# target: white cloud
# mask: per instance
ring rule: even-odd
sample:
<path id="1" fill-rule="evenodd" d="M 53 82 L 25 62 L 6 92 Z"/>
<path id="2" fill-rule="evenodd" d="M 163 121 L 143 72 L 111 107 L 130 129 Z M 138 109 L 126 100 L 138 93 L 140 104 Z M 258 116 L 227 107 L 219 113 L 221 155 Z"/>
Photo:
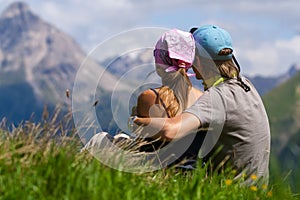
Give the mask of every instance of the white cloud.
<path id="1" fill-rule="evenodd" d="M 111 36 L 112 34 L 116 34 L 129 28 L 135 27 L 135 24 L 142 22 L 145 16 L 144 10 L 139 9 L 138 4 L 133 4 L 132 2 L 124 0 L 110 1 L 103 0 L 93 1 L 72 0 L 58 1 L 53 1 L 47 0 L 45 1 L 32 3 L 33 11 L 42 16 L 46 20 L 50 22 L 74 37 L 87 51 L 106 38 Z"/>
<path id="2" fill-rule="evenodd" d="M 294 54 L 298 56 L 300 56 L 300 35 L 297 35 L 288 40 L 278 40 L 275 44 L 275 48 L 276 48 L 283 52 Z"/>
<path id="3" fill-rule="evenodd" d="M 243 70 L 244 74 L 251 75 L 255 75 L 259 74 L 266 75 L 276 75 L 280 73 L 283 73 L 285 71 L 276 71 L 275 69 L 279 62 L 278 52 L 269 44 L 262 44 L 256 48 L 252 48 L 244 49 L 240 52 L 243 52 L 237 55 L 246 63 L 248 64 L 244 65 Z"/>
<path id="4" fill-rule="evenodd" d="M 240 57 L 243 62 L 247 64 L 243 70 L 246 74 L 251 75 L 255 75 L 259 74 L 266 75 L 279 75 L 284 73 L 287 71 L 291 64 L 296 63 L 300 63 L 300 35 L 297 35 L 291 38 L 283 40 L 283 39 L 276 40 L 275 42 L 256 43 L 249 48 L 243 46 L 242 49 L 238 49 L 239 51 L 238 57 Z"/>

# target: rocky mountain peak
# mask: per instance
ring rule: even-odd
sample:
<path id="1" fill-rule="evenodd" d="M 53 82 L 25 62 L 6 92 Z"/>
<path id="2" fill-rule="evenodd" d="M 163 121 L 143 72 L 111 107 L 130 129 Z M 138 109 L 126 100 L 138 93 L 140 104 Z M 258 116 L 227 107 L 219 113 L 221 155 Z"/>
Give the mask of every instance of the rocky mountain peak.
<path id="1" fill-rule="evenodd" d="M 3 73 L 10 74 L 11 77 L 7 75 L 2 78 L 4 83 L 10 80 L 27 82 L 32 87 L 34 92 L 40 99 L 44 99 L 45 95 L 43 91 L 46 90 L 48 95 L 56 99 L 66 87 L 71 88 L 77 69 L 85 56 L 85 54 L 74 40 L 62 31 L 51 25 L 32 12 L 27 4 L 22 2 L 17 2 L 8 6 L 3 12 L 0 18 L 0 69 Z M 17 73 L 19 78 L 14 78 Z"/>
<path id="2" fill-rule="evenodd" d="M 2 13 L 1 18 L 13 18 L 19 16 L 23 16 L 29 12 L 30 12 L 29 7 L 25 2 L 17 2 L 10 4 L 4 12 Z"/>
<path id="3" fill-rule="evenodd" d="M 13 28 L 13 30 L 18 32 L 23 31 L 30 29 L 31 25 L 36 24 L 34 23 L 39 22 L 39 17 L 37 16 L 32 12 L 27 4 L 23 2 L 15 2 L 10 5 L 5 9 L 0 18 L 1 23 L 6 25 L 10 25 L 9 28 Z"/>
<path id="4" fill-rule="evenodd" d="M 294 76 L 296 74 L 300 71 L 300 65 L 298 64 L 293 64 L 290 68 L 288 72 L 288 73 L 290 76 Z"/>
<path id="5" fill-rule="evenodd" d="M 15 45 L 23 42 L 26 37 L 31 30 L 37 30 L 42 27 L 40 26 L 42 22 L 37 15 L 31 12 L 28 5 L 22 2 L 17 2 L 10 5 L 5 9 L 1 15 L 0 20 L 0 48 L 4 51 L 9 51 L 14 50 Z"/>

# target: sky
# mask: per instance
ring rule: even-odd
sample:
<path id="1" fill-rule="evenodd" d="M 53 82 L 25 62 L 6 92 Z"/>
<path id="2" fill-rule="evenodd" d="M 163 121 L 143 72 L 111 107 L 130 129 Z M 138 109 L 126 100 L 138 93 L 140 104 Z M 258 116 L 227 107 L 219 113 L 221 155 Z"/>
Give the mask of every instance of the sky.
<path id="1" fill-rule="evenodd" d="M 216 1 L 205 0 L 107 0 L 23 0 L 28 4 L 32 11 L 41 17 L 46 21 L 54 25 L 74 38 L 87 53 L 103 41 L 118 33 L 136 28 L 149 27 L 176 28 L 187 31 L 192 27 L 198 27 L 207 24 L 215 24 L 227 30 L 231 35 L 233 40 L 234 52 L 242 68 L 242 73 L 248 75 L 275 76 L 283 74 L 289 69 L 292 64 L 300 64 L 300 0 L 254 0 L 250 1 L 238 0 Z M 0 12 L 2 12 L 8 5 L 15 1 L 7 0 L 0 0 Z"/>

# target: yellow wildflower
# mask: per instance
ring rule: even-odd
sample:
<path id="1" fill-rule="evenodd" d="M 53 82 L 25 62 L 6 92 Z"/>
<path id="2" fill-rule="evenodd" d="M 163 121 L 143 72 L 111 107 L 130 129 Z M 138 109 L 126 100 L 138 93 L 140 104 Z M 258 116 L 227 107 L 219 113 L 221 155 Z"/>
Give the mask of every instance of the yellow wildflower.
<path id="1" fill-rule="evenodd" d="M 272 191 L 269 191 L 267 194 L 268 197 L 272 197 Z"/>
<path id="2" fill-rule="evenodd" d="M 253 185 L 251 187 L 250 185 L 250 190 L 255 191 L 257 191 L 257 187 Z"/>
<path id="3" fill-rule="evenodd" d="M 234 175 L 237 173 L 237 170 L 234 169 L 230 172 Z"/>
<path id="4" fill-rule="evenodd" d="M 228 186 L 232 184 L 232 180 L 230 179 L 226 179 L 225 181 L 225 185 L 227 185 Z"/>
<path id="5" fill-rule="evenodd" d="M 268 185 L 267 187 L 267 184 L 263 184 L 262 186 L 262 190 L 263 188 L 264 190 L 267 189 Z"/>
<path id="6" fill-rule="evenodd" d="M 255 181 L 257 178 L 258 177 L 254 174 L 253 174 L 250 176 L 253 181 Z"/>

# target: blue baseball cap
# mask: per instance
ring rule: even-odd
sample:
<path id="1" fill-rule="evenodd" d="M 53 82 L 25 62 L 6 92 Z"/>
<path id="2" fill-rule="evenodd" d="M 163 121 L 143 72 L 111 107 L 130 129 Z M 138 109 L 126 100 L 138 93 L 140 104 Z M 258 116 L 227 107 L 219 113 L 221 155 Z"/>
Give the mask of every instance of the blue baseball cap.
<path id="1" fill-rule="evenodd" d="M 233 50 L 231 37 L 229 33 L 223 29 L 217 26 L 213 25 L 205 25 L 193 31 L 193 36 L 195 40 L 197 49 L 199 54 L 203 57 L 210 58 L 214 60 L 228 60 L 232 58 L 232 53 L 228 55 L 218 55 L 219 51 L 225 48 L 229 48 Z"/>

